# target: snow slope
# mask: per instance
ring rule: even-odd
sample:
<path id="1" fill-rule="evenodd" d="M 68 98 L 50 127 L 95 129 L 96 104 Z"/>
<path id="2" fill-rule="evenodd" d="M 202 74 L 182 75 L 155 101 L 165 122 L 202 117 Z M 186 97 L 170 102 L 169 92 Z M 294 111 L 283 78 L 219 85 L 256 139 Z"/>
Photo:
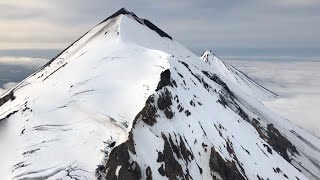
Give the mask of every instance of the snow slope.
<path id="1" fill-rule="evenodd" d="M 262 101 L 272 100 L 278 97 L 279 96 L 263 87 L 254 81 L 245 74 L 237 69 L 231 65 L 221 60 L 217 57 L 209 50 L 208 50 L 202 54 L 201 59 L 202 59 L 209 65 L 213 68 L 215 73 L 222 77 L 224 82 L 225 82 L 229 85 L 234 84 L 238 87 L 240 88 L 247 93 L 252 95 L 259 100 Z"/>
<path id="2" fill-rule="evenodd" d="M 217 66 L 205 62 L 174 40 L 167 34 L 147 20 L 139 18 L 131 12 L 121 9 L 88 32 L 42 68 L 2 96 L 0 100 L 0 141 L 1 145 L 0 154 L 0 179 L 180 179 L 320 179 L 320 139 L 278 116 L 266 108 L 259 100 L 263 98 L 273 98 L 277 96 L 263 88 L 234 68 L 224 64 Z"/>
<path id="3" fill-rule="evenodd" d="M 237 100 L 237 103 L 245 113 L 249 121 L 256 129 L 263 138 L 264 139 L 269 139 L 263 136 L 267 135 L 270 136 L 270 132 L 263 133 L 263 131 L 269 131 L 268 125 L 272 124 L 291 144 L 296 147 L 299 156 L 297 156 L 291 152 L 284 156 L 283 157 L 295 167 L 309 178 L 312 179 L 319 179 L 319 154 L 320 150 L 319 147 L 320 145 L 319 138 L 307 132 L 291 122 L 268 109 L 268 108 L 264 106 L 263 102 L 267 102 L 279 97 L 270 91 L 261 86 L 252 80 L 245 74 L 229 64 L 216 57 L 212 52 L 208 50 L 201 57 L 214 71 L 226 83 Z M 281 142 L 277 143 L 271 143 L 272 146 L 279 146 Z"/>

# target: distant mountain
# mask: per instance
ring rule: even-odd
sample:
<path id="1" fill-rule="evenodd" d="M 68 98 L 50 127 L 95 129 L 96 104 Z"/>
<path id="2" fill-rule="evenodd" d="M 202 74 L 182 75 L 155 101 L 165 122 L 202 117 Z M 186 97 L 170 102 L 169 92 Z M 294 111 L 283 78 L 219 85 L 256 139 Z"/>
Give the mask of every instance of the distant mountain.
<path id="1" fill-rule="evenodd" d="M 209 50 L 200 58 L 178 43 L 170 36 L 149 21 L 138 17 L 134 13 L 121 9 L 89 31 L 48 63 L 1 97 L 0 118 L 0 179 L 148 179 L 266 179 L 320 179 L 320 139 L 282 118 L 265 107 L 260 101 L 277 97 L 277 95 L 262 87 L 240 71 L 215 57 Z"/>

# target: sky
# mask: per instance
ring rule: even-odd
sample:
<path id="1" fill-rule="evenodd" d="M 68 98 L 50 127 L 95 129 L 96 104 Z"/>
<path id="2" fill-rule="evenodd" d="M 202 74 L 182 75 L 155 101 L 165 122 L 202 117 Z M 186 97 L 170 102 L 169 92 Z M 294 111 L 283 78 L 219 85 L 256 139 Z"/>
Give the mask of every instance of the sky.
<path id="1" fill-rule="evenodd" d="M 0 95 L 2 94 L 30 75 L 42 66 L 47 62 L 48 62 L 48 59 L 35 58 L 25 57 L 1 57 L 0 55 Z"/>
<path id="2" fill-rule="evenodd" d="M 21 56 L 30 50 L 33 56 L 41 58 L 51 58 L 87 31 L 104 19 L 123 7 L 134 12 L 139 16 L 151 21 L 195 53 L 200 54 L 206 49 L 211 49 L 217 55 L 225 59 L 279 59 L 318 60 L 320 56 L 320 10 L 320 0 L 230 0 L 226 1 L 220 0 L 164 0 L 160 1 L 138 0 L 93 0 L 89 1 L 83 0 L 27 0 L 0 0 L 0 56 Z"/>
<path id="3" fill-rule="evenodd" d="M 211 49 L 217 57 L 230 62 L 253 78 L 264 86 L 279 94 L 281 98 L 271 102 L 265 102 L 268 107 L 320 137 L 320 124 L 318 118 L 320 113 L 315 105 L 320 103 L 320 14 L 320 0 L 314 0 L 190 0 L 186 1 L 180 0 L 164 0 L 160 1 L 140 0 L 93 0 L 89 1 L 81 0 L 0 0 L 0 94 L 8 90 L 40 67 L 101 21 L 123 7 L 135 13 L 140 17 L 148 19 L 192 51 L 199 55 L 207 49 Z"/>

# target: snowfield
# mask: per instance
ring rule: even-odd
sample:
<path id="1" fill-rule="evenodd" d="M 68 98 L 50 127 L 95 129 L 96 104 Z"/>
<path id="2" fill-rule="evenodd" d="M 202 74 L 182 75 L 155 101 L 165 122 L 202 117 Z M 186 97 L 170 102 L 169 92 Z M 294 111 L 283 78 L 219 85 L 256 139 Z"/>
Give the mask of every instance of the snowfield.
<path id="1" fill-rule="evenodd" d="M 131 12 L 122 9 L 89 31 L 50 62 L 6 93 L 1 96 L 0 119 L 0 179 L 135 179 L 307 179 L 320 179 L 320 139 L 279 116 L 264 106 L 260 101 L 277 98 L 277 95 L 264 88 L 232 66 L 218 59 L 209 50 L 200 58 L 174 40 L 167 34 L 147 20 L 139 18 Z"/>

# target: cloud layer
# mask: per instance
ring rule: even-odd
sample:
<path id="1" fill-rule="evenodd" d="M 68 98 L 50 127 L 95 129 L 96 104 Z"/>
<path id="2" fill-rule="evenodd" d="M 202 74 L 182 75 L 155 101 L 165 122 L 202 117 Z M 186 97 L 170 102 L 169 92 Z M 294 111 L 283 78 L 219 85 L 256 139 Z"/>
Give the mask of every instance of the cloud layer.
<path id="1" fill-rule="evenodd" d="M 9 83 L 5 83 L 1 89 L 0 87 L 0 95 L 4 93 L 8 90 L 15 86 L 17 83 L 13 82 L 7 82 Z"/>
<path id="2" fill-rule="evenodd" d="M 32 69 L 41 67 L 42 66 L 47 62 L 48 62 L 48 59 L 40 58 L 21 57 L 16 57 L 4 56 L 5 57 L 0 57 L 0 65 L 9 65 L 22 66 L 28 68 L 32 68 Z"/>
<path id="3" fill-rule="evenodd" d="M 308 61 L 304 62 L 298 61 L 228 61 L 228 62 L 241 70 L 265 87 L 280 95 L 280 98 L 269 102 L 264 102 L 267 106 L 279 114 L 311 132 L 319 137 L 320 137 L 320 113 L 319 109 L 320 99 L 320 75 L 319 71 L 320 67 L 320 62 L 312 62 Z"/>
<path id="4" fill-rule="evenodd" d="M 11 88 L 31 74 L 45 64 L 49 60 L 40 58 L 20 57 L 0 57 L 0 95 L 2 94 Z"/>

